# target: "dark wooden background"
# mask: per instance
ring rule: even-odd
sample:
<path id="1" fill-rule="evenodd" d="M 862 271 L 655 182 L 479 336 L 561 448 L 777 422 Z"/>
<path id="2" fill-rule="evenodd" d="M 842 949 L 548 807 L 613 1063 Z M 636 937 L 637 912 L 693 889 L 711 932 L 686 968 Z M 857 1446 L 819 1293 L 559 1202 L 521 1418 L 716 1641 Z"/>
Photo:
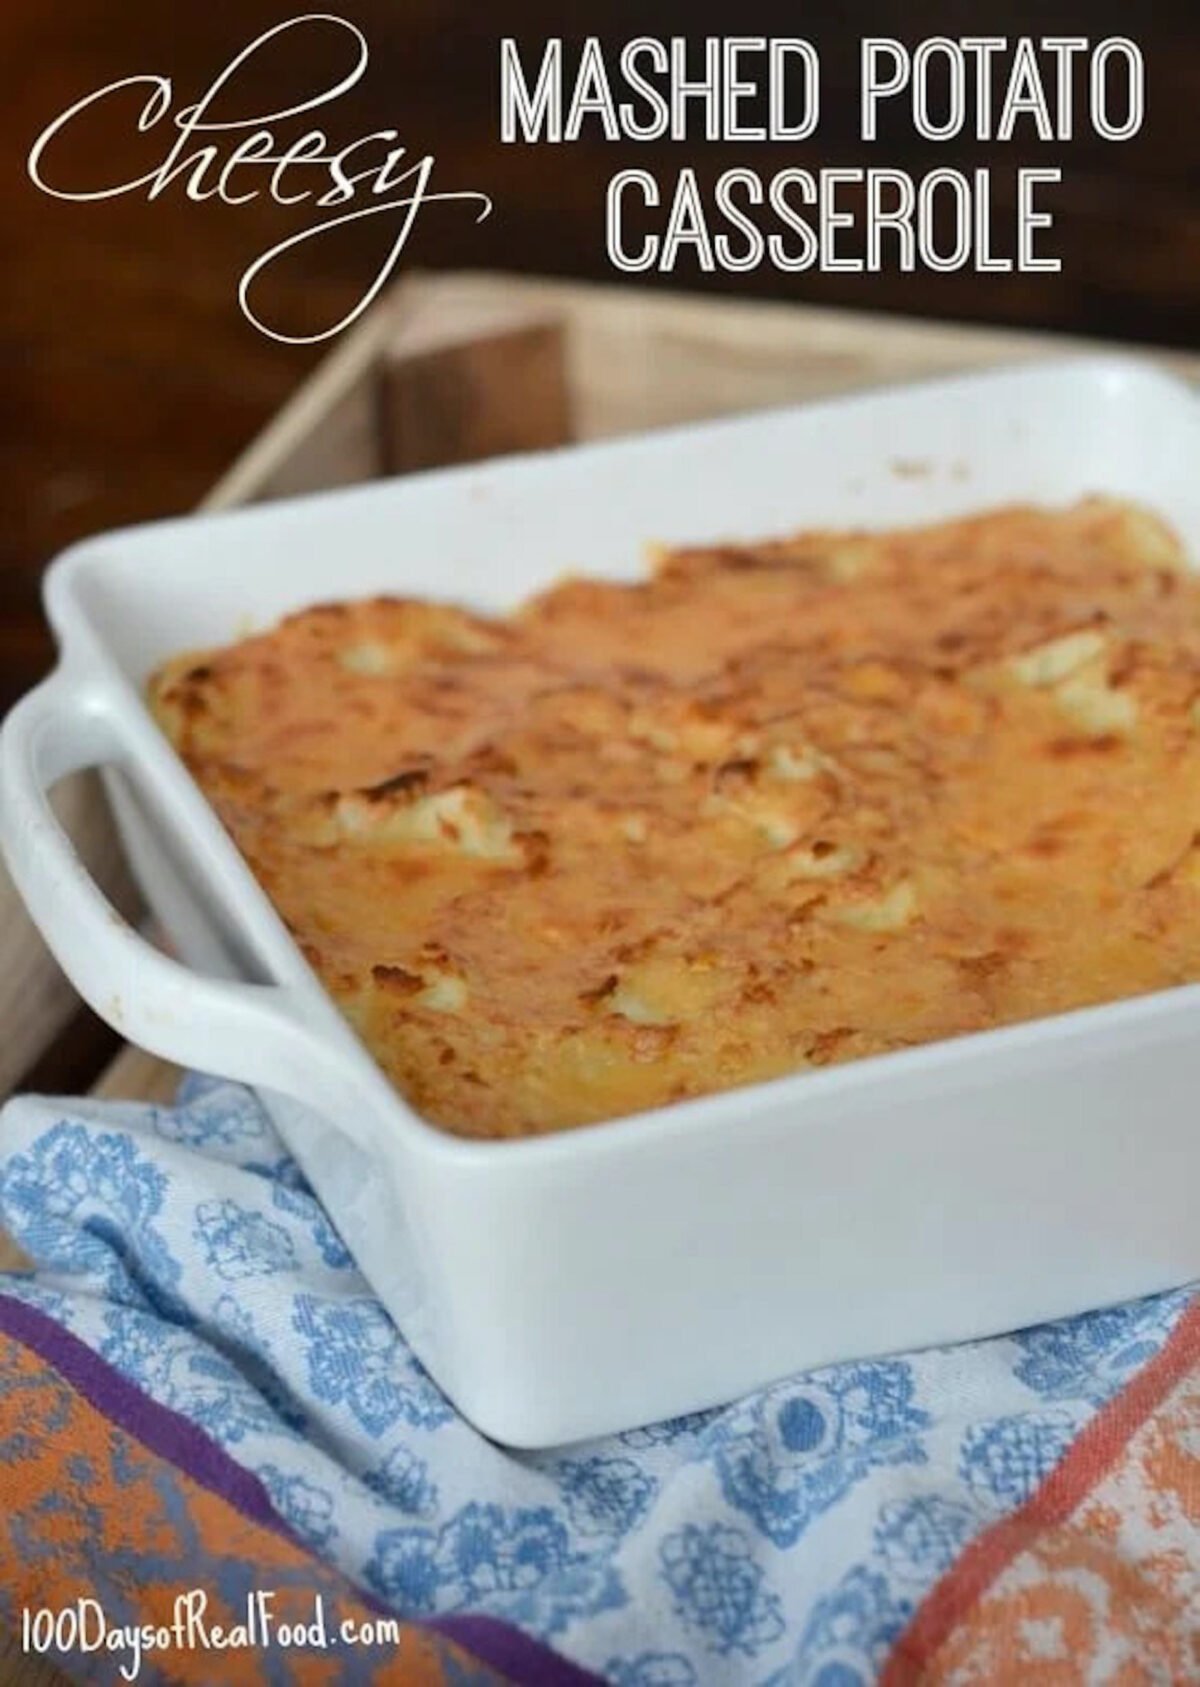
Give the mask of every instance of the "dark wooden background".
<path id="1" fill-rule="evenodd" d="M 719 4 L 566 6 L 519 0 L 484 8 L 457 0 L 343 0 L 341 10 L 369 35 L 374 60 L 363 84 L 317 120 L 344 138 L 394 126 L 416 154 L 435 152 L 439 186 L 487 189 L 497 210 L 480 228 L 454 208 L 431 208 L 415 231 L 409 258 L 423 266 L 468 265 L 604 277 L 603 190 L 610 173 L 631 162 L 672 173 L 694 150 L 685 145 L 504 148 L 497 142 L 497 36 L 510 32 L 532 45 L 549 33 L 600 33 L 615 43 L 640 33 L 804 33 L 820 46 L 826 96 L 820 135 L 797 156 L 769 146 L 705 149 L 706 176 L 735 160 L 767 172 L 784 163 L 890 162 L 918 171 L 939 164 L 1002 163 L 1005 180 L 1021 162 L 1063 165 L 1054 242 L 1066 259 L 1063 276 L 756 276 L 707 279 L 683 268 L 671 283 L 949 317 L 986 319 L 1179 344 L 1195 343 L 1200 317 L 1200 144 L 1200 14 L 1194 4 L 1129 6 L 1124 0 L 1079 0 L 1069 5 L 1010 0 L 808 0 L 804 6 L 747 0 L 735 12 Z M 285 398 L 320 352 L 271 344 L 241 318 L 235 280 L 252 257 L 305 220 L 262 200 L 240 208 L 189 203 L 176 188 L 151 205 L 140 195 L 92 205 L 62 204 L 38 193 L 24 175 L 33 137 L 63 107 L 105 82 L 143 70 L 170 74 L 184 104 L 254 35 L 300 10 L 274 0 L 160 6 L 137 0 L 6 0 L 0 25 L 7 76 L 0 123 L 4 191 L 0 409 L 0 708 L 37 676 L 50 657 L 36 598 L 39 568 L 61 546 L 98 528 L 189 507 Z M 1004 150 L 919 143 L 897 122 L 870 159 L 856 138 L 857 39 L 864 32 L 915 40 L 930 33 L 1133 33 L 1147 56 L 1149 117 L 1138 139 L 1119 146 L 1086 135 L 1066 146 L 1021 142 Z M 378 258 L 379 230 L 367 223 L 291 259 L 274 305 L 292 325 L 323 326 L 351 303 Z M 132 133 L 133 101 L 92 117 L 69 164 L 82 183 L 117 179 L 158 160 L 162 142 Z M 261 110 L 315 88 L 330 72 L 330 40 L 311 30 L 301 50 L 274 54 L 253 73 Z"/>

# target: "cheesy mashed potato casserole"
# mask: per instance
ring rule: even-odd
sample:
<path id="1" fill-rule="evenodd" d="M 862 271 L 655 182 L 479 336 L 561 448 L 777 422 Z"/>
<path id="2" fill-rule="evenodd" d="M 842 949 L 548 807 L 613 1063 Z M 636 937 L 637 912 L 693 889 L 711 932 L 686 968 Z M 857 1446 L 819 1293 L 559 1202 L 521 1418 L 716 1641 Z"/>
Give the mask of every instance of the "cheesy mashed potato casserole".
<path id="1" fill-rule="evenodd" d="M 313 606 L 258 637 L 168 663 L 150 685 L 156 714 L 326 986 L 398 1088 L 425 1117 L 467 1137 L 516 1137 L 601 1120 L 712 1091 L 1174 985 L 1200 976 L 1200 592 L 1170 531 L 1145 510 L 1094 498 L 1064 511 L 1017 507 L 914 531 L 804 533 L 777 541 L 666 551 L 643 584 L 568 578 L 502 619 L 428 602 L 386 598 Z"/>

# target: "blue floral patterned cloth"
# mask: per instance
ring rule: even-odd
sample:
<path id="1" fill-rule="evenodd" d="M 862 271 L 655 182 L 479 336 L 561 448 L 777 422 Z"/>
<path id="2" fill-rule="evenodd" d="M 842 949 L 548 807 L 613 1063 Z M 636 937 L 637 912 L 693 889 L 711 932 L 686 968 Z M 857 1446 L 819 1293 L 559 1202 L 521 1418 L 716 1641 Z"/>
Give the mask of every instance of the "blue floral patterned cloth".
<path id="1" fill-rule="evenodd" d="M 525 1629 L 618 1687 L 858 1687 L 872 1680 L 923 1595 L 979 1532 L 1023 1503 L 1097 1409 L 1163 1344 L 1188 1297 L 1184 1290 L 989 1342 L 813 1371 L 727 1407 L 558 1451 L 514 1454 L 489 1443 L 454 1413 L 379 1305 L 252 1094 L 236 1086 L 194 1078 L 172 1108 L 21 1098 L 0 1116 L 0 1221 L 37 1265 L 33 1277 L 0 1276 L 2 1287 L 47 1312 L 153 1398 L 193 1421 L 260 1479 L 293 1531 L 352 1579 L 408 1616 L 481 1611 Z"/>

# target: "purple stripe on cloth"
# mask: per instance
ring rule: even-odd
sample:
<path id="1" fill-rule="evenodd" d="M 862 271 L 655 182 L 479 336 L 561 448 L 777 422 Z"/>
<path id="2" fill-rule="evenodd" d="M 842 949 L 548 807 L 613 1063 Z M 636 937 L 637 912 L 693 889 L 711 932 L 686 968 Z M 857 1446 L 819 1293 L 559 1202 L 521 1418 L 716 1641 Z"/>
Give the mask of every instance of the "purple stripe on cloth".
<path id="1" fill-rule="evenodd" d="M 604 1679 L 565 1658 L 538 1640 L 500 1620 L 481 1614 L 462 1613 L 430 1620 L 426 1626 L 444 1636 L 523 1687 L 605 1687 Z"/>
<path id="2" fill-rule="evenodd" d="M 150 1398 L 64 1327 L 35 1307 L 0 1292 L 0 1330 L 37 1354 L 96 1409 L 154 1453 L 227 1502 L 252 1521 L 300 1545 L 272 1507 L 267 1491 L 257 1477 L 230 1458 L 206 1433 L 188 1419 Z"/>

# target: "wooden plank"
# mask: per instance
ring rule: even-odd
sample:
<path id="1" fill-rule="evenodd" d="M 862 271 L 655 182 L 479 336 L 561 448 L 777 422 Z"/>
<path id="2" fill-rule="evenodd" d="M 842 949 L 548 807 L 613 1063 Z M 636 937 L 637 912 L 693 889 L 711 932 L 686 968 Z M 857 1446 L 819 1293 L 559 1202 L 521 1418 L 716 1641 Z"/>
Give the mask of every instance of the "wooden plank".
<path id="1" fill-rule="evenodd" d="M 178 1068 L 141 1049 L 126 1044 L 91 1090 L 92 1095 L 100 1099 L 135 1099 L 164 1103 L 173 1100 L 183 1073 Z"/>
<path id="2" fill-rule="evenodd" d="M 401 286 L 341 340 L 268 427 L 237 460 L 200 505 L 201 510 L 222 509 L 370 480 L 384 472 L 384 436 L 380 415 L 383 351 L 394 341 L 403 312 L 404 290 Z"/>
<path id="3" fill-rule="evenodd" d="M 0 1099 L 9 1092 L 78 1011 L 78 997 L 45 947 L 6 871 L 0 863 L 0 951 L 5 959 L 0 974 Z M 64 781 L 53 796 L 54 807 L 90 871 L 126 917 L 134 917 L 141 903 L 126 867 L 96 776 L 88 773 Z"/>
<path id="4" fill-rule="evenodd" d="M 557 321 L 527 314 L 490 313 L 465 325 L 462 339 L 441 339 L 430 345 L 413 324 L 393 342 L 388 352 L 383 415 L 388 472 L 405 472 L 561 445 L 571 438 L 570 402 L 566 375 L 564 334 Z"/>
<path id="5" fill-rule="evenodd" d="M 507 309 L 554 317 L 565 324 L 574 431 L 581 440 L 832 395 L 877 385 L 1033 359 L 1123 353 L 1145 357 L 1191 378 L 1200 378 L 1200 355 L 1175 349 L 1123 345 L 1055 334 L 937 322 L 785 304 L 725 300 L 633 288 L 475 273 L 414 278 L 405 283 L 409 322 L 418 308 L 426 319 L 468 320 L 473 312 Z"/>

